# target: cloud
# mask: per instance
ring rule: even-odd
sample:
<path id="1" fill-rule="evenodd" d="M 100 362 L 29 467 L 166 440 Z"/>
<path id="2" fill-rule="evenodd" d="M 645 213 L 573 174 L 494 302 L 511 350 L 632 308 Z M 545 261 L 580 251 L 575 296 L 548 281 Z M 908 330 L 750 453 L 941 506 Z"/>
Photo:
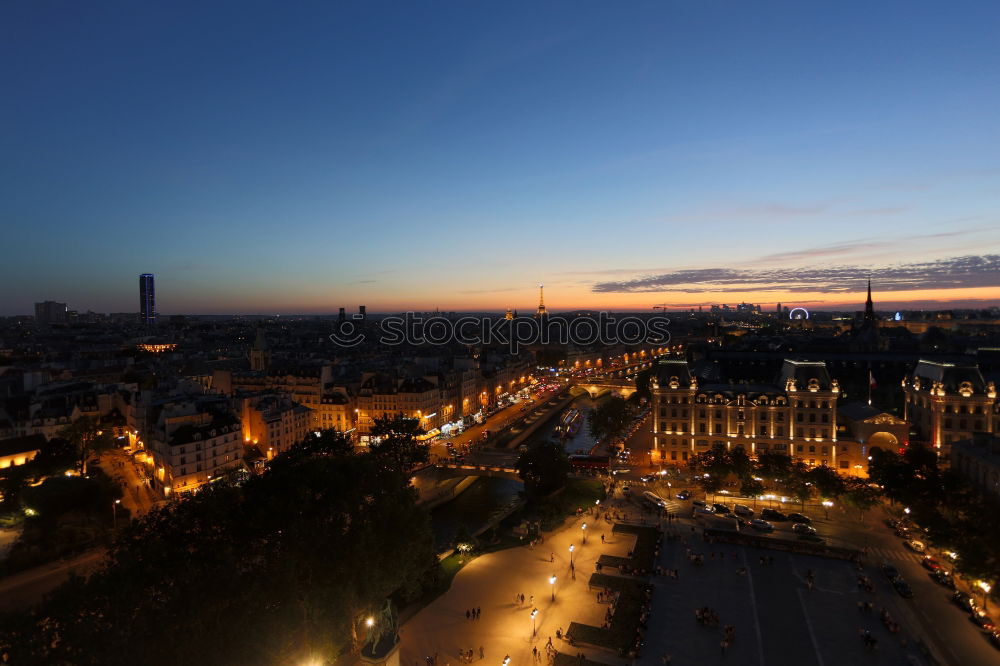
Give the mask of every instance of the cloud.
<path id="1" fill-rule="evenodd" d="M 356 280 L 348 282 L 347 284 L 355 285 L 364 284 L 370 284 L 378 282 L 373 279 L 359 279 L 361 280 Z"/>
<path id="2" fill-rule="evenodd" d="M 675 271 L 640 277 L 631 280 L 600 282 L 593 285 L 592 291 L 600 293 L 634 293 L 668 291 L 687 293 L 698 293 L 722 291 L 781 291 L 797 293 L 847 293 L 859 291 L 868 275 L 876 283 L 880 292 L 983 287 L 1000 287 L 1000 254 L 962 256 L 931 261 L 875 267 L 852 265 L 820 267 L 766 268 L 713 268 Z"/>

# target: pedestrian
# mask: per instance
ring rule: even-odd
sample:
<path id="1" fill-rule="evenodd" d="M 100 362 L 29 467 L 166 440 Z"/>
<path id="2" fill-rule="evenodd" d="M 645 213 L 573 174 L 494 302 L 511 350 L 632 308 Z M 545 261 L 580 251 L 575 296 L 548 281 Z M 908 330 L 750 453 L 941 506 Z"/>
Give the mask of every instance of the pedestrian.
<path id="1" fill-rule="evenodd" d="M 482 646 L 480 646 L 479 651 L 479 656 L 480 660 L 484 659 L 485 654 L 484 653 L 484 647 Z"/>
<path id="2" fill-rule="evenodd" d="M 534 599 L 533 595 L 530 595 L 528 605 L 533 605 L 533 599 Z"/>
<path id="3" fill-rule="evenodd" d="M 475 619 L 479 619 L 481 611 L 480 607 L 477 607 L 475 613 Z"/>
<path id="4" fill-rule="evenodd" d="M 537 660 L 538 658 L 538 653 L 537 646 L 536 646 L 534 647 L 533 648 L 533 660 Z"/>
<path id="5" fill-rule="evenodd" d="M 465 613 L 466 617 L 467 620 L 471 619 L 472 615 L 471 611 L 467 609 Z"/>
<path id="6" fill-rule="evenodd" d="M 552 553 L 550 553 L 550 563 L 554 562 L 554 552 Z"/>
<path id="7" fill-rule="evenodd" d="M 603 533 L 601 536 L 602 544 L 606 543 L 605 542 L 605 536 Z"/>

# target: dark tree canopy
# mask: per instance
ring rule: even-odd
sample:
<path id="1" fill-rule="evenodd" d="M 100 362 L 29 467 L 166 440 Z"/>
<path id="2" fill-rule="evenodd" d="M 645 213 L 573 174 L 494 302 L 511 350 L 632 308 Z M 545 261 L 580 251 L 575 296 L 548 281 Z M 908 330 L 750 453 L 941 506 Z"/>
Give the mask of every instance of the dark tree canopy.
<path id="1" fill-rule="evenodd" d="M 128 526 L 110 551 L 105 568 L 85 582 L 74 581 L 58 591 L 37 613 L 14 617 L 0 631 L 0 648 L 10 651 L 15 664 L 168 664 L 191 663 L 236 664 L 294 663 L 318 654 L 331 661 L 342 646 L 351 644 L 358 619 L 395 592 L 412 593 L 435 564 L 428 513 L 418 506 L 406 473 L 390 469 L 372 454 L 342 456 L 298 453 L 241 486 L 217 483 L 186 499 L 153 511 Z"/>
<path id="2" fill-rule="evenodd" d="M 371 455 L 392 469 L 402 471 L 408 471 L 418 465 L 425 463 L 429 460 L 429 446 L 417 438 L 424 434 L 418 419 L 405 417 L 401 414 L 392 417 L 385 416 L 376 418 L 371 430 L 372 442 L 370 446 Z"/>
<path id="3" fill-rule="evenodd" d="M 572 468 L 567 454 L 562 446 L 557 442 L 548 441 L 540 444 L 523 452 L 518 459 L 516 466 L 519 475 L 524 482 L 526 493 L 529 498 L 537 498 L 551 493 L 565 486 L 567 478 Z"/>

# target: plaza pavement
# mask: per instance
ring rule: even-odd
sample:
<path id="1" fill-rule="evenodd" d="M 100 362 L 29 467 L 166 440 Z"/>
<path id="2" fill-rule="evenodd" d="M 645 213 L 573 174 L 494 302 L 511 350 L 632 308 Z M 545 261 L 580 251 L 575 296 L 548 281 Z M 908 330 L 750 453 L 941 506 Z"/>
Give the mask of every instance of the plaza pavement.
<path id="1" fill-rule="evenodd" d="M 838 666 L 859 663 L 925 665 L 913 642 L 919 635 L 909 609 L 870 565 L 865 573 L 877 583 L 874 596 L 857 589 L 857 571 L 851 563 L 818 557 L 701 542 L 700 530 L 691 533 L 692 520 L 679 520 L 680 539 L 663 541 L 659 565 L 679 571 L 679 578 L 653 577 L 654 592 L 643 652 L 634 664 L 660 666 L 663 653 L 672 655 L 671 666 L 723 664 L 732 666 Z M 556 629 L 566 630 L 572 621 L 601 625 L 606 608 L 586 586 L 599 554 L 626 555 L 633 542 L 631 537 L 611 535 L 611 524 L 588 515 L 567 520 L 562 527 L 545 535 L 545 542 L 533 548 L 526 545 L 475 558 L 457 574 L 450 589 L 402 626 L 401 666 L 426 666 L 425 657 L 438 655 L 437 666 L 454 666 L 462 662 L 457 651 L 473 649 L 475 662 L 479 662 L 479 647 L 484 647 L 484 663 L 499 666 L 509 654 L 512 666 L 532 664 L 532 647 L 542 652 L 550 635 L 556 650 L 616 666 L 629 662 L 606 650 L 570 645 L 555 638 Z M 856 602 L 868 600 L 887 608 L 903 631 L 890 635 L 874 613 L 859 612 Z M 720 614 L 719 627 L 706 627 L 695 622 L 694 609 L 708 605 Z M 602 508 L 629 512 L 633 520 L 641 514 L 636 504 L 618 497 L 602 503 Z M 880 643 L 876 652 L 866 651 L 858 633 L 861 628 L 868 628 Z M 728 623 L 736 627 L 736 640 L 724 653 L 721 647 L 722 627 Z M 687 559 L 687 549 L 705 555 L 702 567 L 690 564 Z M 568 546 L 575 544 L 576 580 L 570 576 Z M 466 620 L 465 610 L 477 606 L 482 609 L 481 620 Z M 515 603 L 515 594 L 534 595 L 534 605 Z M 816 584 L 808 591 L 804 579 L 809 568 L 815 572 Z M 532 637 L 531 608 L 538 607 L 537 634 Z M 556 574 L 556 600 L 551 602 L 548 578 Z M 588 522 L 588 543 L 582 544 L 580 523 Z M 760 556 L 772 556 L 774 565 L 761 566 Z M 604 533 L 608 543 L 601 545 L 600 534 Z"/>

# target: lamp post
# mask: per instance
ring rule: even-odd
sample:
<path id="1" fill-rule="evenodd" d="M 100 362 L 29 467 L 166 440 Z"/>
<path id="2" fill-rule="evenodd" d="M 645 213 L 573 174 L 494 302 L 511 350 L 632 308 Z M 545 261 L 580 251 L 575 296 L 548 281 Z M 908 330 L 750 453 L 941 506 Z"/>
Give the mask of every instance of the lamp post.
<path id="1" fill-rule="evenodd" d="M 583 535 L 583 543 L 585 544 L 587 540 L 587 526 L 586 522 L 584 522 L 581 527 Z"/>
<path id="2" fill-rule="evenodd" d="M 575 546 L 576 545 L 572 544 L 569 546 L 569 550 L 571 558 L 571 567 L 573 564 L 573 555 L 575 548 Z"/>
<path id="3" fill-rule="evenodd" d="M 121 501 L 120 499 L 115 499 L 112 506 L 113 510 L 113 528 L 116 532 L 117 528 L 117 507 Z"/>
<path id="4" fill-rule="evenodd" d="M 983 592 L 983 611 L 988 610 L 988 595 L 991 590 L 992 586 L 985 581 L 979 581 L 978 585 Z"/>
<path id="5" fill-rule="evenodd" d="M 532 636 L 536 636 L 536 618 L 538 614 L 538 608 L 534 608 L 530 614 L 532 622 Z"/>
<path id="6" fill-rule="evenodd" d="M 554 586 L 557 579 L 555 575 L 551 575 L 549 579 L 551 594 L 551 600 L 554 601 L 555 599 L 554 590 Z"/>
<path id="7" fill-rule="evenodd" d="M 829 500 L 824 500 L 823 499 L 822 504 L 824 508 L 826 520 L 827 519 L 829 518 L 828 512 L 829 508 L 833 506 L 833 502 Z"/>

